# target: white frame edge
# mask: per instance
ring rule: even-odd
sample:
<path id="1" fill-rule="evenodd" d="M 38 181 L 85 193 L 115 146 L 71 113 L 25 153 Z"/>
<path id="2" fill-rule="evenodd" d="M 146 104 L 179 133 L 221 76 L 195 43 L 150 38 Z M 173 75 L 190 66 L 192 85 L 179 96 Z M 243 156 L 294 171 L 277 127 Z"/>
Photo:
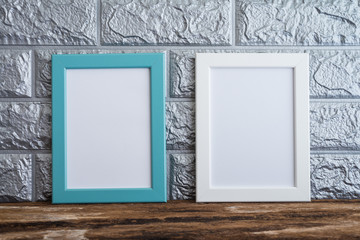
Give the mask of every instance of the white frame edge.
<path id="1" fill-rule="evenodd" d="M 267 53 L 197 53 L 196 56 L 196 184 L 197 188 L 196 193 L 196 202 L 247 202 L 310 201 L 310 176 L 309 111 L 309 55 L 306 53 L 283 53 L 279 54 Z M 290 67 L 294 69 L 294 106 L 295 178 L 295 187 L 273 188 L 210 188 L 210 78 L 210 67 Z"/>

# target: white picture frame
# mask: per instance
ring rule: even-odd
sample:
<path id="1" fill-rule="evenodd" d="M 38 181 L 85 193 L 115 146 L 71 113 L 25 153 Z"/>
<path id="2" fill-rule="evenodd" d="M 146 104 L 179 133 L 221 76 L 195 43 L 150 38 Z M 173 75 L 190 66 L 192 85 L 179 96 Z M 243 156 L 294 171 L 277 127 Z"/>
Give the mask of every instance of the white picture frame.
<path id="1" fill-rule="evenodd" d="M 266 53 L 197 53 L 196 59 L 196 202 L 249 202 L 310 201 L 309 98 L 309 58 L 307 53 L 284 53 L 280 54 Z"/>

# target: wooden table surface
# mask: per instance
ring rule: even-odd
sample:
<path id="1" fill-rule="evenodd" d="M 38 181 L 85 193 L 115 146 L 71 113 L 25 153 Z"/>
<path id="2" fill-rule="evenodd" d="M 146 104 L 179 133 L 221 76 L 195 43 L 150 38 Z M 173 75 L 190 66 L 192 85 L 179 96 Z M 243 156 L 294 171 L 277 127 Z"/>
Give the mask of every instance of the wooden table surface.
<path id="1" fill-rule="evenodd" d="M 16 203 L 0 204 L 0 239 L 360 239 L 360 200 L 352 200 L 350 201 L 314 201 L 310 203 L 196 203 L 192 201 L 171 201 L 164 203 L 100 204 L 52 205 L 48 203 Z"/>

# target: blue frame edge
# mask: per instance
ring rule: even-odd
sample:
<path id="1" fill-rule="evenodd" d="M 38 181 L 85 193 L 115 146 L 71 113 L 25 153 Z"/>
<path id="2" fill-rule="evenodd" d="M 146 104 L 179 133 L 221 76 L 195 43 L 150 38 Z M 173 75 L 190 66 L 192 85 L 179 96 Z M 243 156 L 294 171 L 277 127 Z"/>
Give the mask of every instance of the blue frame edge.
<path id="1" fill-rule="evenodd" d="M 101 203 L 124 202 L 167 202 L 166 177 L 165 127 L 165 75 L 164 71 L 165 67 L 165 57 L 163 53 L 141 53 L 137 54 L 84 54 L 52 55 L 52 154 L 53 188 L 52 203 Z M 128 188 L 106 189 L 66 189 L 66 82 L 65 75 L 66 69 L 91 69 L 93 68 L 150 68 L 151 80 L 150 86 L 151 90 L 151 158 L 152 188 Z"/>

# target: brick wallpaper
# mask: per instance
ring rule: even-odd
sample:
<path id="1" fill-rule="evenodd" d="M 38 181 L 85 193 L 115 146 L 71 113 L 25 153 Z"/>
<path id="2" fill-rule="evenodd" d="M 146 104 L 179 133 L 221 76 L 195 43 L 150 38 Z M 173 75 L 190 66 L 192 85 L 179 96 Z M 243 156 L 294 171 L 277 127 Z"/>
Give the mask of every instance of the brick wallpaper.
<path id="1" fill-rule="evenodd" d="M 166 56 L 167 93 L 166 98 L 166 141 L 168 165 L 168 199 L 193 199 L 195 192 L 195 92 L 194 60 L 196 52 L 308 52 L 310 56 L 310 80 L 311 190 L 313 199 L 334 198 L 360 198 L 360 8 L 357 2 L 334 0 L 321 1 L 239 0 L 199 0 L 171 1 L 161 0 L 153 1 L 97 0 L 55 1 L 36 0 L 20 1 L 0 0 L 0 196 L 0 202 L 23 201 L 42 201 L 51 199 L 51 54 L 63 54 L 164 52 Z"/>

